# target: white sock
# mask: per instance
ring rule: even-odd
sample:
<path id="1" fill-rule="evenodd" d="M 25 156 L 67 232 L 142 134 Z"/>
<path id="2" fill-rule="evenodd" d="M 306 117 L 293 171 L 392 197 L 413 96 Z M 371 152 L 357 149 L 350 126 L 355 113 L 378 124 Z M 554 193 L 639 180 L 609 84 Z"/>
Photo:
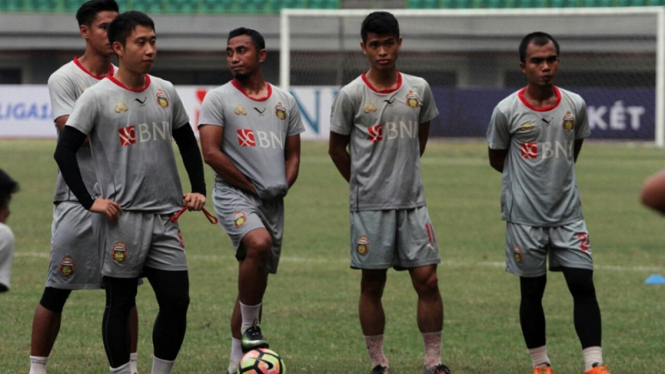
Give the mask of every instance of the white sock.
<path id="1" fill-rule="evenodd" d="M 130 371 L 130 366 L 129 362 L 125 364 L 120 366 L 121 367 L 113 368 L 111 367 L 110 369 L 113 374 L 132 374 Z"/>
<path id="2" fill-rule="evenodd" d="M 259 318 L 261 307 L 261 303 L 251 306 L 245 305 L 241 302 L 239 302 L 240 307 L 241 311 L 242 319 L 241 333 L 243 333 L 250 327 L 254 324 L 259 324 Z"/>
<path id="3" fill-rule="evenodd" d="M 547 346 L 546 345 L 532 349 L 528 349 L 529 354 L 531 355 L 532 361 L 534 367 L 545 364 L 551 365 L 550 359 L 547 354 Z"/>
<path id="4" fill-rule="evenodd" d="M 153 357 L 153 359 L 152 374 L 171 374 L 175 361 L 169 361 L 160 359 L 156 357 Z"/>
<path id="5" fill-rule="evenodd" d="M 421 333 L 423 337 L 425 351 L 424 358 L 424 368 L 429 369 L 438 365 L 441 364 L 441 349 L 442 331 L 437 332 L 427 333 Z"/>
<path id="6" fill-rule="evenodd" d="M 386 367 L 390 367 L 388 361 L 384 354 L 383 345 L 384 335 L 378 335 L 376 336 L 364 336 L 365 342 L 371 362 L 371 367 L 373 368 L 379 365 Z"/>
<path id="7" fill-rule="evenodd" d="M 134 374 L 138 373 L 137 362 L 138 357 L 137 352 L 132 352 L 134 353 L 130 353 L 130 369 L 132 374 Z"/>
<path id="8" fill-rule="evenodd" d="M 30 370 L 29 374 L 46 374 L 46 366 L 48 359 L 48 357 L 47 357 L 30 356 Z"/>
<path id="9" fill-rule="evenodd" d="M 243 354 L 240 340 L 232 337 L 232 343 L 231 352 L 229 360 L 229 364 L 227 372 L 233 374 L 237 372 L 240 362 L 243 356 Z"/>
<path id="10" fill-rule="evenodd" d="M 594 363 L 601 364 L 603 363 L 602 356 L 602 348 L 599 346 L 592 346 L 594 347 L 589 347 L 583 350 L 583 353 L 585 365 L 585 371 L 592 369 Z"/>

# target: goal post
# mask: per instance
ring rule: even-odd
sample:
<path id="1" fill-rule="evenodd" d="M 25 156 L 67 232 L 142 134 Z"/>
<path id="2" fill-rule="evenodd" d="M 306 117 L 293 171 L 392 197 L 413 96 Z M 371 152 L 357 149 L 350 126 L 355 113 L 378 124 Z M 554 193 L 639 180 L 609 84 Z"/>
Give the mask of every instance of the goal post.
<path id="1" fill-rule="evenodd" d="M 433 88 L 440 111 L 444 114 L 438 135 L 449 136 L 481 136 L 479 126 L 486 127 L 488 106 L 493 107 L 504 94 L 525 85 L 526 79 L 519 70 L 517 48 L 522 37 L 531 31 L 545 31 L 557 38 L 561 47 L 561 61 L 557 85 L 581 94 L 587 102 L 593 137 L 609 139 L 653 140 L 658 147 L 665 147 L 665 7 L 615 7 L 604 8 L 456 9 L 389 9 L 400 21 L 400 32 L 404 40 L 398 63 L 400 71 L 424 77 Z M 336 10 L 282 9 L 280 17 L 280 86 L 287 90 L 305 86 L 342 87 L 367 69 L 368 64 L 360 49 L 360 25 L 365 16 L 375 10 L 349 9 Z M 474 109 L 470 100 L 483 105 Z"/>

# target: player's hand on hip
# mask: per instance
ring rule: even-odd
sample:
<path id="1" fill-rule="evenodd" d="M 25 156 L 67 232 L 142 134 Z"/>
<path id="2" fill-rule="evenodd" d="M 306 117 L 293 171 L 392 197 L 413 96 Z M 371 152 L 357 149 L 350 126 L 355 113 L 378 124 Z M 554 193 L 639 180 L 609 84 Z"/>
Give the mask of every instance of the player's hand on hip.
<path id="1" fill-rule="evenodd" d="M 94 202 L 90 209 L 91 212 L 98 213 L 106 215 L 107 219 L 112 223 L 117 222 L 119 215 L 122 211 L 122 209 L 119 204 L 111 200 L 105 199 L 102 197 L 98 197 Z"/>
<path id="2" fill-rule="evenodd" d="M 199 193 L 184 193 L 183 205 L 187 207 L 191 211 L 198 211 L 202 210 L 206 202 L 206 197 Z"/>

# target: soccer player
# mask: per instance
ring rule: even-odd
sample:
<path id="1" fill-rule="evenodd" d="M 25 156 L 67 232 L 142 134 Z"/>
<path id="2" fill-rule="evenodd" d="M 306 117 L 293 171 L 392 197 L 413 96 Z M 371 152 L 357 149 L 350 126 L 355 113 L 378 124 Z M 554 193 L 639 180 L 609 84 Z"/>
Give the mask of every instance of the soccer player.
<path id="1" fill-rule="evenodd" d="M 542 303 L 547 277 L 547 259 L 550 271 L 562 271 L 574 301 L 574 324 L 582 346 L 586 374 L 610 373 L 603 363 L 601 347 L 601 316 L 593 281 L 593 264 L 588 231 L 582 213 L 579 195 L 575 179 L 575 162 L 580 152 L 583 141 L 590 133 L 585 102 L 579 95 L 555 86 L 554 81 L 559 65 L 559 45 L 553 37 L 540 31 L 524 36 L 519 47 L 520 67 L 527 78 L 527 86 L 504 99 L 494 109 L 487 132 L 490 165 L 503 174 L 501 200 L 503 220 L 507 221 L 506 248 L 506 270 L 520 277 L 521 298 L 520 321 L 525 340 L 536 374 L 553 373 L 547 352 L 545 319 Z"/>
<path id="2" fill-rule="evenodd" d="M 14 253 L 15 239 L 12 231 L 6 223 L 10 213 L 10 208 L 9 204 L 11 199 L 11 195 L 18 191 L 18 183 L 10 177 L 7 173 L 0 169 L 0 293 L 9 291 L 10 287 L 11 271 Z"/>
<path id="3" fill-rule="evenodd" d="M 184 338 L 189 297 L 189 283 L 184 245 L 178 224 L 170 221 L 170 216 L 184 205 L 193 210 L 201 210 L 205 203 L 205 185 L 202 162 L 197 142 L 182 103 L 171 83 L 147 74 L 156 58 L 156 35 L 153 21 L 145 13 L 130 11 L 119 15 L 108 26 L 108 39 L 119 60 L 119 69 L 85 91 L 78 100 L 59 138 L 55 156 L 65 181 L 82 206 L 93 213 L 92 218 L 101 254 L 103 282 L 107 297 L 102 329 L 105 350 L 113 373 L 129 374 L 130 338 L 128 318 L 137 290 L 137 278 L 143 274 L 148 278 L 157 298 L 159 311 L 153 330 L 154 355 L 152 374 L 170 373 Z M 100 196 L 93 200 L 85 185 L 76 154 L 87 137 L 90 143 Z M 177 143 L 194 192 L 183 194 L 172 145 L 173 139 Z"/>
<path id="4" fill-rule="evenodd" d="M 102 285 L 101 272 L 97 243 L 90 221 L 91 214 L 80 205 L 58 172 L 55 195 L 50 260 L 45 290 L 35 312 L 33 320 L 31 347 L 31 374 L 46 374 L 46 365 L 59 331 L 63 308 L 72 290 L 87 289 L 100 289 Z M 113 0 L 94 0 L 84 3 L 79 9 L 76 15 L 81 35 L 86 41 L 86 49 L 83 55 L 66 64 L 50 76 L 49 88 L 56 130 L 61 133 L 76 101 L 83 91 L 96 83 L 109 73 L 114 73 L 114 68 L 110 61 L 113 51 L 107 39 L 107 27 L 118 14 L 118 4 Z M 85 144 L 78 152 L 77 156 L 86 187 L 91 194 L 96 180 L 89 144 Z M 132 374 L 137 372 L 138 315 L 134 305 L 130 313 L 131 339 L 131 362 Z"/>
<path id="5" fill-rule="evenodd" d="M 642 188 L 641 195 L 641 200 L 642 204 L 659 212 L 665 215 L 665 170 L 661 170 L 661 171 L 649 177 L 645 182 Z"/>
<path id="6" fill-rule="evenodd" d="M 420 172 L 420 158 L 425 151 L 431 121 L 438 113 L 429 84 L 421 78 L 401 73 L 397 70 L 396 63 L 402 42 L 398 22 L 389 12 L 375 12 L 368 15 L 362 23 L 360 45 L 370 64 L 370 70 L 341 89 L 332 106 L 329 147 L 329 154 L 340 173 L 350 183 L 350 236 L 351 268 L 362 270 L 359 316 L 372 367 L 371 373 L 389 373 L 389 363 L 383 352 L 385 317 L 381 299 L 387 276 L 387 269 L 408 270 L 415 290 L 418 296 L 417 322 L 424 341 L 425 351 L 424 365 L 425 373 L 450 373 L 450 369 L 441 362 L 441 339 L 443 323 L 443 304 L 438 285 L 437 268 L 440 258 L 432 224 L 428 214 Z"/>
<path id="7" fill-rule="evenodd" d="M 231 318 L 232 346 L 228 373 L 235 373 L 243 353 L 257 347 L 269 347 L 260 329 L 260 315 L 269 272 L 276 273 L 282 245 L 284 221 L 284 197 L 297 179 L 300 159 L 300 135 L 304 130 L 296 102 L 291 94 L 271 85 L 263 79 L 262 67 L 267 55 L 264 38 L 259 32 L 246 28 L 238 28 L 229 33 L 227 41 L 227 63 L 234 77 L 232 81 L 209 92 L 202 103 L 199 122 L 200 139 L 205 161 L 217 173 L 213 197 L 214 205 L 221 227 L 230 237 L 239 262 L 238 295 Z"/>

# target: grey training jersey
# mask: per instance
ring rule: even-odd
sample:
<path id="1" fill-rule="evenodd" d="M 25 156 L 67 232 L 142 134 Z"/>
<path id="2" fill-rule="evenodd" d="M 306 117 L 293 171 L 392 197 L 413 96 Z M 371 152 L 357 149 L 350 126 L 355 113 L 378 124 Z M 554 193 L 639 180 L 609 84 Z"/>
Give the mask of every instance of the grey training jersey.
<path id="1" fill-rule="evenodd" d="M 54 122 L 57 118 L 71 114 L 77 100 L 86 89 L 92 86 L 105 77 L 94 76 L 79 63 L 77 56 L 74 60 L 64 65 L 51 75 L 48 81 L 49 92 L 53 113 Z M 87 144 L 80 148 L 77 154 L 77 158 L 82 176 L 85 184 L 90 194 L 93 195 L 93 187 L 96 181 L 94 169 L 94 165 L 89 145 Z M 58 170 L 54 200 L 55 203 L 65 201 L 78 201 L 75 195 L 70 191 L 63 178 L 59 170 Z M 115 67 L 111 64 L 109 72 L 113 74 Z"/>
<path id="2" fill-rule="evenodd" d="M 547 227 L 564 225 L 583 218 L 575 176 L 574 149 L 575 140 L 582 139 L 590 135 L 585 101 L 578 95 L 567 90 L 556 88 L 557 102 L 553 107 L 534 109 L 523 97 L 524 89 L 512 94 L 499 103 L 494 110 L 487 132 L 488 147 L 495 150 L 509 149 L 503 172 L 501 202 L 503 219 L 510 222 L 533 226 Z"/>
<path id="3" fill-rule="evenodd" d="M 285 153 L 286 138 L 303 133 L 304 129 L 296 101 L 291 94 L 269 84 L 267 97 L 258 100 L 248 97 L 236 80 L 228 83 L 208 92 L 202 104 L 199 119 L 199 126 L 208 125 L 220 126 L 224 128 L 221 150 L 231 159 L 233 163 L 253 184 L 260 198 L 267 199 L 284 196 L 288 190 L 285 172 Z M 226 183 L 220 175 L 216 175 L 216 183 Z"/>
<path id="4" fill-rule="evenodd" d="M 420 173 L 419 125 L 432 120 L 438 113 L 429 85 L 424 79 L 406 74 L 399 73 L 398 87 L 394 90 L 378 91 L 367 80 L 364 74 L 341 89 L 332 106 L 330 130 L 338 134 L 350 136 L 349 150 L 351 159 L 350 197 L 350 211 L 401 209 L 415 208 L 426 205 Z"/>
<path id="5" fill-rule="evenodd" d="M 169 214 L 181 209 L 183 196 L 172 144 L 172 130 L 188 124 L 188 116 L 178 95 L 170 82 L 146 74 L 146 86 L 132 91 L 110 76 L 91 87 L 79 98 L 67 124 L 89 136 L 96 174 L 102 196 L 118 203 L 124 210 L 160 214 Z"/>

